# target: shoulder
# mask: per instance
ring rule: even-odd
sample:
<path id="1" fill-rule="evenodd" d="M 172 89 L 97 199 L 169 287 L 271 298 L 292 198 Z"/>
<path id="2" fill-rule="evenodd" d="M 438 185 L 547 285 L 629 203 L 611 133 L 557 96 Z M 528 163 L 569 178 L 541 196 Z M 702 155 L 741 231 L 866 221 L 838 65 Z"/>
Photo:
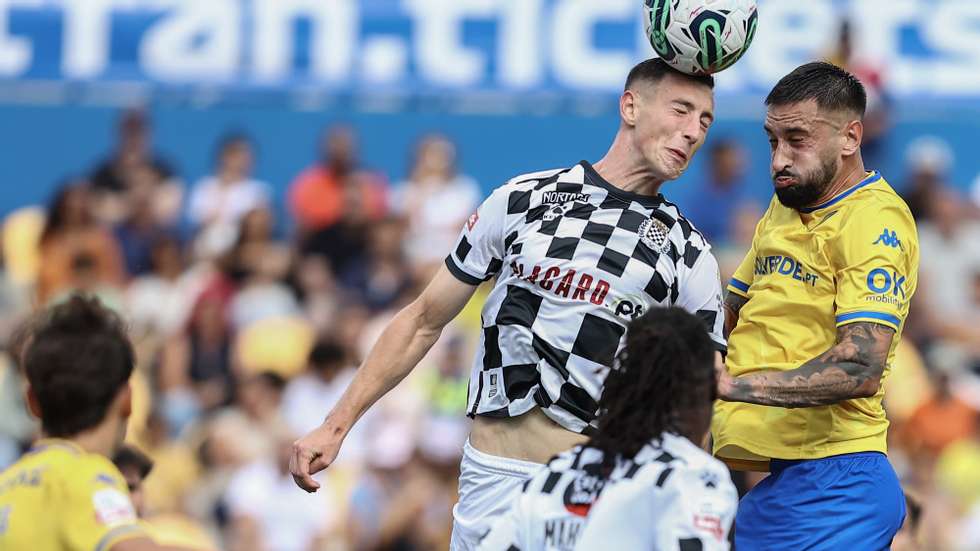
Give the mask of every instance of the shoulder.
<path id="1" fill-rule="evenodd" d="M 562 173 L 572 170 L 576 165 L 572 167 L 556 168 L 533 172 L 517 175 L 508 180 L 501 188 L 519 189 L 520 188 L 532 188 L 536 185 L 554 178 Z"/>
<path id="2" fill-rule="evenodd" d="M 839 224 L 839 237 L 846 242 L 860 238 L 862 243 L 870 238 L 867 245 L 871 245 L 877 237 L 888 235 L 898 239 L 904 243 L 917 241 L 917 233 L 915 221 L 907 204 L 886 182 L 880 181 L 864 191 L 852 207 L 843 212 Z"/>
<path id="3" fill-rule="evenodd" d="M 860 198 L 851 214 L 852 218 L 861 214 L 867 214 L 877 211 L 884 210 L 893 215 L 905 219 L 910 223 L 914 223 L 911 211 L 904 199 L 883 179 L 879 180 L 868 186 Z"/>
<path id="4" fill-rule="evenodd" d="M 127 485 L 122 475 L 116 466 L 106 457 L 96 454 L 82 454 L 70 472 L 71 485 L 84 492 L 90 491 L 97 491 L 108 488 L 128 493 Z"/>
<path id="5" fill-rule="evenodd" d="M 523 174 L 513 177 L 505 183 L 493 189 L 483 204 L 504 210 L 508 214 L 522 214 L 530 208 L 533 193 L 545 187 L 552 182 L 556 182 L 559 175 L 572 169 L 572 168 L 553 169 Z"/>

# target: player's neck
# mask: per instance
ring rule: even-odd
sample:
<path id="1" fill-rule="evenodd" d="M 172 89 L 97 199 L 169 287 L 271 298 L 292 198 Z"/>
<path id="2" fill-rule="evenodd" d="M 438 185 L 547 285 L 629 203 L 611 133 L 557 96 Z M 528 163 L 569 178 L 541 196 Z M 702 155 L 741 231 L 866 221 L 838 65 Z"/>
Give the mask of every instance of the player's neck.
<path id="1" fill-rule="evenodd" d="M 656 176 L 640 153 L 631 147 L 620 132 L 616 137 L 606 155 L 600 160 L 593 164 L 593 167 L 600 176 L 615 187 L 631 193 L 653 196 L 657 195 L 665 180 Z"/>
<path id="2" fill-rule="evenodd" d="M 110 458 L 115 454 L 118 440 L 119 440 L 119 421 L 105 420 L 100 425 L 64 439 L 73 443 L 89 453 L 98 454 Z"/>
<path id="3" fill-rule="evenodd" d="M 813 207 L 827 202 L 849 189 L 857 185 L 866 178 L 867 173 L 860 159 L 855 160 L 857 161 L 845 165 L 832 183 L 823 195 L 807 207 Z"/>

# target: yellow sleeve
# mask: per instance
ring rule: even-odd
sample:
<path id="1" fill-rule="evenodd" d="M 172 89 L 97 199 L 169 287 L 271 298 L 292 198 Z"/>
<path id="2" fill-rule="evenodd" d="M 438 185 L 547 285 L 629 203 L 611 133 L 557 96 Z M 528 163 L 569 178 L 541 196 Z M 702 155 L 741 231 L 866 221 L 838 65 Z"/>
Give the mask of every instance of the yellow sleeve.
<path id="1" fill-rule="evenodd" d="M 748 299 L 748 292 L 754 278 L 757 243 L 760 235 L 771 210 L 771 204 L 770 207 L 759 221 L 756 226 L 751 245 L 745 256 L 733 275 L 727 286 L 728 291 Z"/>
<path id="2" fill-rule="evenodd" d="M 133 537 L 146 537 L 145 532 L 139 523 L 124 480 L 112 464 L 106 460 L 86 463 L 85 467 L 70 473 L 64 483 L 63 499 L 59 504 L 63 521 L 59 523 L 62 530 L 62 540 L 68 542 L 67 549 L 83 551 L 107 551 L 118 542 Z"/>
<path id="3" fill-rule="evenodd" d="M 862 321 L 876 322 L 899 331 L 908 313 L 909 305 L 917 284 L 919 253 L 915 224 L 909 212 L 896 198 L 894 204 L 877 202 L 854 213 L 842 228 L 833 252 L 837 278 L 836 301 L 836 326 Z"/>

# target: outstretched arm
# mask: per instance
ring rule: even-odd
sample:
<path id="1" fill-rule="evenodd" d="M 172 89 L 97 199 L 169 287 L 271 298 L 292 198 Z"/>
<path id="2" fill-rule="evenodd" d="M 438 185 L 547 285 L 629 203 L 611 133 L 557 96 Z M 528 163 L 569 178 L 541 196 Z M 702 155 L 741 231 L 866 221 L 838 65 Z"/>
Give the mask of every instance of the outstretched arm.
<path id="1" fill-rule="evenodd" d="M 884 367 L 895 331 L 889 327 L 871 322 L 856 322 L 838 327 L 837 343 L 824 353 L 795 369 L 784 371 L 768 370 L 738 377 L 733 377 L 723 370 L 719 371 L 719 398 L 723 400 L 789 408 L 818 406 L 832 404 L 850 399 L 874 396 L 878 392 Z"/>
<path id="2" fill-rule="evenodd" d="M 327 467 L 335 459 L 344 438 L 358 418 L 373 404 L 407 376 L 438 339 L 444 326 L 460 312 L 474 293 L 476 286 L 462 283 L 443 266 L 418 298 L 394 317 L 371 350 L 349 386 L 321 426 L 294 444 L 290 470 L 297 484 L 306 491 L 314 491 L 320 487 L 311 475 Z"/>

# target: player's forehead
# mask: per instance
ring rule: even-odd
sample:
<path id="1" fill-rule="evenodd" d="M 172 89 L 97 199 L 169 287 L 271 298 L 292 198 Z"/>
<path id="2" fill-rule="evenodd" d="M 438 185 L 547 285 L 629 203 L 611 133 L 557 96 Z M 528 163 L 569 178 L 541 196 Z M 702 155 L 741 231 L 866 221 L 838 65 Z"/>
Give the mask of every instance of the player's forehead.
<path id="1" fill-rule="evenodd" d="M 804 101 L 768 106 L 764 124 L 765 130 L 771 134 L 777 134 L 791 132 L 814 133 L 821 127 L 825 125 L 836 126 L 838 117 L 821 108 L 813 98 Z"/>
<path id="2" fill-rule="evenodd" d="M 658 98 L 665 102 L 681 102 L 696 110 L 713 113 L 714 107 L 714 98 L 712 89 L 704 84 L 678 76 L 669 74 L 651 86 L 651 91 L 656 94 Z"/>

